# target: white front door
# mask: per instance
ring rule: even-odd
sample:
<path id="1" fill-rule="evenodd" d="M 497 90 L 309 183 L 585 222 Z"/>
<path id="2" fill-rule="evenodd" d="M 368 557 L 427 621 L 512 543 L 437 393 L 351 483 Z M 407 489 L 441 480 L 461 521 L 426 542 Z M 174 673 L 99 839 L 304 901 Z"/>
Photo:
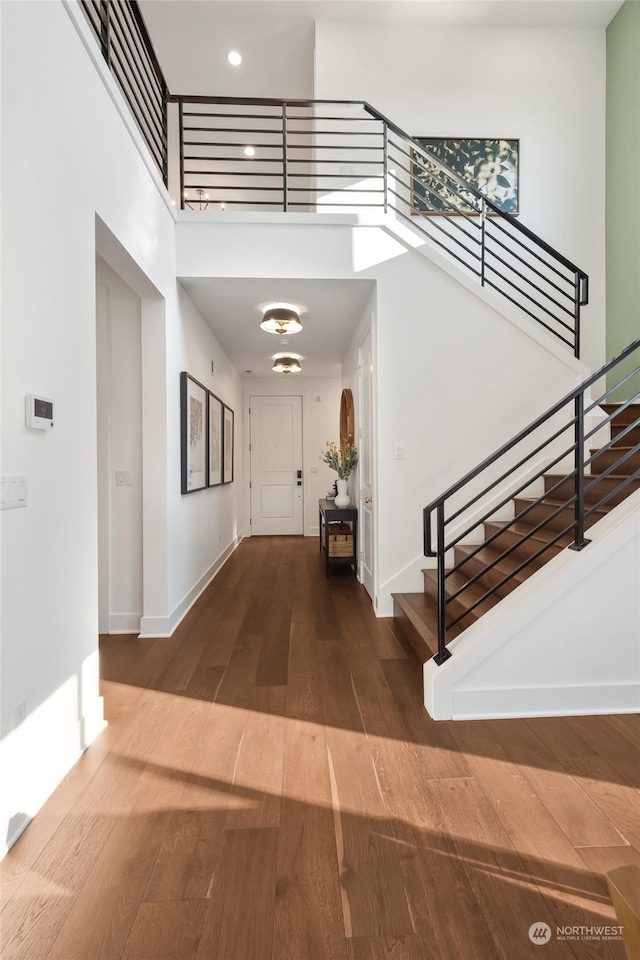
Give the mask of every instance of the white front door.
<path id="1" fill-rule="evenodd" d="M 372 335 L 370 330 L 359 348 L 359 392 L 358 415 L 359 469 L 360 493 L 359 526 L 360 534 L 360 579 L 372 599 L 374 598 L 374 527 L 373 523 L 374 489 L 373 411 L 373 370 Z"/>
<path id="2" fill-rule="evenodd" d="M 302 439 L 302 397 L 250 397 L 251 529 L 253 535 L 303 534 Z"/>

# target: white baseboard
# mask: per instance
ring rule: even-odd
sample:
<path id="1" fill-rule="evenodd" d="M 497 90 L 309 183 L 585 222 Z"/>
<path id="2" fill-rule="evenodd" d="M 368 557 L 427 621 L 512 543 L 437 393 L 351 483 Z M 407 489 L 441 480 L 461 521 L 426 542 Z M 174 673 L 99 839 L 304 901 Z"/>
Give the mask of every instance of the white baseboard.
<path id="1" fill-rule="evenodd" d="M 111 614 L 109 618 L 109 635 L 128 634 L 138 634 L 140 629 L 142 614 L 128 613 L 126 614 Z"/>
<path id="2" fill-rule="evenodd" d="M 237 547 L 242 540 L 242 536 L 238 535 L 222 552 L 211 566 L 177 606 L 168 617 L 141 617 L 139 639 L 154 639 L 171 637 L 177 627 Z"/>
<path id="3" fill-rule="evenodd" d="M 498 690 L 477 690 L 467 689 L 453 692 L 453 719 L 465 720 L 480 719 L 625 714 L 640 713 L 640 683 L 605 683 L 588 685 L 535 687 Z"/>
<path id="4" fill-rule="evenodd" d="M 19 726 L 8 732 L 0 742 L 0 768 L 3 788 L 0 794 L 0 859 L 6 854 L 81 756 L 106 725 L 103 716 L 103 700 L 99 695 L 83 697 L 84 715 L 78 720 L 78 678 L 72 677 L 32 711 Z"/>

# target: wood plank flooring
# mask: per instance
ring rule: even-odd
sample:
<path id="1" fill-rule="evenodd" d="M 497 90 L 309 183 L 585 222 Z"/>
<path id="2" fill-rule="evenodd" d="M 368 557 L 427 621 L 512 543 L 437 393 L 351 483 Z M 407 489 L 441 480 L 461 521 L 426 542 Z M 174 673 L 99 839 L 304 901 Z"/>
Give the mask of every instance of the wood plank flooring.
<path id="1" fill-rule="evenodd" d="M 85 754 L 2 863 L 1 957 L 5 960 L 522 960 L 544 957 L 562 960 L 624 960 L 620 941 L 553 939 L 543 946 L 528 938 L 530 925 L 584 926 L 616 923 L 603 876 L 613 868 L 640 861 L 640 716 L 434 723 L 422 707 L 419 667 L 390 620 L 376 620 L 365 592 L 345 570 L 326 580 L 315 539 L 255 538 L 242 543 L 170 640 L 143 641 L 130 637 L 101 638 L 103 690 L 109 727 Z"/>

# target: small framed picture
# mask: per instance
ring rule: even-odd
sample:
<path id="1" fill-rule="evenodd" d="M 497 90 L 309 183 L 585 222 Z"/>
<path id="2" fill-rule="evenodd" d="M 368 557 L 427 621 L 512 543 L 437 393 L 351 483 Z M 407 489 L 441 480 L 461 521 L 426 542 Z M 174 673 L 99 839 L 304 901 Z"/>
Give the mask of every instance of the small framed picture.
<path id="1" fill-rule="evenodd" d="M 228 483 L 233 482 L 234 478 L 234 410 L 223 404 L 223 483 Z"/>
<path id="2" fill-rule="evenodd" d="M 208 396 L 208 410 L 209 442 L 208 446 L 209 458 L 208 484 L 210 487 L 220 485 L 223 481 L 223 405 L 220 399 L 209 391 Z"/>
<path id="3" fill-rule="evenodd" d="M 208 451 L 207 446 L 207 423 L 208 409 L 206 388 L 187 373 L 182 371 L 181 376 L 181 493 L 186 494 L 205 488 L 207 484 Z"/>

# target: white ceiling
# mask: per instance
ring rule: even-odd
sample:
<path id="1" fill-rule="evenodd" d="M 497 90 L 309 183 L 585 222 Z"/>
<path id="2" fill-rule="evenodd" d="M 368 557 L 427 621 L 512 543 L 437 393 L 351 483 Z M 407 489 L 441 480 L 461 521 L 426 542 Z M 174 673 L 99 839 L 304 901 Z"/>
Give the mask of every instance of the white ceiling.
<path id="1" fill-rule="evenodd" d="M 323 20 L 472 27 L 606 27 L 622 4 L 622 0 L 141 0 L 140 6 L 171 92 L 177 94 L 250 97 L 302 98 L 313 96 L 314 21 Z M 225 58 L 230 49 L 238 49 L 245 59 L 240 67 L 230 66 Z"/>
<path id="2" fill-rule="evenodd" d="M 237 279 L 229 278 L 190 278 L 179 281 L 206 321 L 227 355 L 243 378 L 278 377 L 271 369 L 274 354 L 290 351 L 301 356 L 302 377 L 341 377 L 341 362 L 374 287 L 373 280 L 309 280 L 266 278 Z M 283 344 L 280 337 L 262 331 L 259 326 L 263 314 L 260 307 L 272 302 L 287 302 L 304 308 L 301 316 L 304 330 L 287 338 L 289 343 Z"/>

